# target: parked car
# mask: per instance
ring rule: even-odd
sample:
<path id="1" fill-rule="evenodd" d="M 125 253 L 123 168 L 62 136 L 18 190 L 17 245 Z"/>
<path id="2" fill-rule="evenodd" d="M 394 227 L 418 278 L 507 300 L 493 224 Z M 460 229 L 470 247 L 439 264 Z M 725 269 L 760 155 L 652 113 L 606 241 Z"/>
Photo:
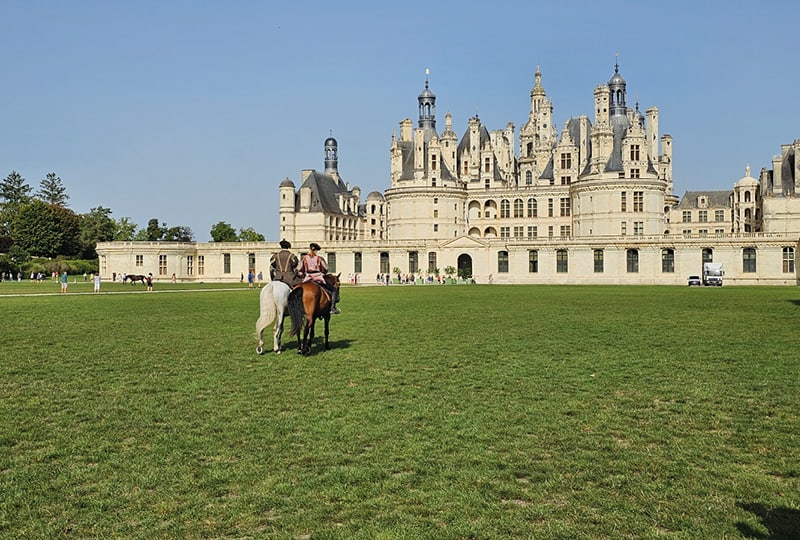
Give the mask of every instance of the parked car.
<path id="1" fill-rule="evenodd" d="M 702 286 L 702 281 L 699 275 L 690 275 L 688 278 L 688 286 Z"/>

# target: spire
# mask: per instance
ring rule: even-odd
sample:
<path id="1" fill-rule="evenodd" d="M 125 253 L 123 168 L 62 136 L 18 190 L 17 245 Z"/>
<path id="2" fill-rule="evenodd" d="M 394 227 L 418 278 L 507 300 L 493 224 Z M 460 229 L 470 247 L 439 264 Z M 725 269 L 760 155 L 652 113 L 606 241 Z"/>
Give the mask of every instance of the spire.
<path id="1" fill-rule="evenodd" d="M 332 137 L 332 129 L 329 138 L 326 139 L 324 144 L 325 160 L 325 174 L 334 174 L 338 175 L 338 144 L 335 138 Z"/>
<path id="2" fill-rule="evenodd" d="M 430 91 L 428 77 L 430 70 L 426 68 L 425 72 L 426 76 L 425 81 L 425 88 L 422 93 L 418 96 L 419 110 L 419 116 L 418 127 L 420 128 L 433 130 L 435 133 L 435 104 L 436 98 L 434 94 Z"/>
<path id="3" fill-rule="evenodd" d="M 610 116 L 621 115 L 625 115 L 627 111 L 626 102 L 626 81 L 619 73 L 619 54 L 618 52 L 615 64 L 615 72 L 611 79 L 609 80 L 608 85 L 610 92 Z"/>

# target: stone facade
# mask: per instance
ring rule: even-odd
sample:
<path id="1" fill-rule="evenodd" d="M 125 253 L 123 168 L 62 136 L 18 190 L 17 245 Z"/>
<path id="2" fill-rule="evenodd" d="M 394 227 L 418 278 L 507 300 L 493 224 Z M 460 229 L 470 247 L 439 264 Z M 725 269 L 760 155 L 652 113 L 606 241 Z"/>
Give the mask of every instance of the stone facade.
<path id="1" fill-rule="evenodd" d="M 481 282 L 510 283 L 685 284 L 688 274 L 700 274 L 703 262 L 723 262 L 726 284 L 797 284 L 796 258 L 800 229 L 800 140 L 785 146 L 756 180 L 748 167 L 730 191 L 687 191 L 681 199 L 673 194 L 671 135 L 659 135 L 659 109 L 627 106 L 626 84 L 617 64 L 609 81 L 594 88 L 594 117 L 570 117 L 559 134 L 553 123 L 553 105 L 542 84 L 542 72 L 536 69 L 528 117 L 517 137 L 513 123 L 492 132 L 476 116 L 468 120 L 466 131 L 458 138 L 447 113 L 443 132 L 436 132 L 436 99 L 426 78 L 424 90 L 418 97 L 419 117 L 416 128 L 410 119 L 402 120 L 390 143 L 390 188 L 369 193 L 362 203 L 360 189 L 344 181 L 338 171 L 338 142 L 331 137 L 324 142 L 325 171 L 302 170 L 299 189 L 288 177 L 279 184 L 279 233 L 301 253 L 311 241 L 321 243 L 331 270 L 372 283 L 378 274 L 444 275 L 447 267 Z M 235 281 L 252 269 L 268 276 L 268 260 L 278 243 L 136 243 L 99 243 L 101 274 L 147 271 L 184 280 Z"/>

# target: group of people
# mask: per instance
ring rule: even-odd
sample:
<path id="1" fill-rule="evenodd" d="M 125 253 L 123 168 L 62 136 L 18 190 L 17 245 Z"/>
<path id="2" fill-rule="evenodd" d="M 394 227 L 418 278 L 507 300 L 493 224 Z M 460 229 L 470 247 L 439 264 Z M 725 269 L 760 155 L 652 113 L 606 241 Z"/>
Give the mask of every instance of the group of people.
<path id="1" fill-rule="evenodd" d="M 340 310 L 336 305 L 334 290 L 325 281 L 324 276 L 328 272 L 326 260 L 317 253 L 322 249 L 316 242 L 310 243 L 308 252 L 300 259 L 290 251 L 291 243 L 284 239 L 279 242 L 281 249 L 270 258 L 270 274 L 273 281 L 282 281 L 292 287 L 301 282 L 315 282 L 329 292 L 332 300 L 331 309 L 331 314 L 339 314 Z"/>

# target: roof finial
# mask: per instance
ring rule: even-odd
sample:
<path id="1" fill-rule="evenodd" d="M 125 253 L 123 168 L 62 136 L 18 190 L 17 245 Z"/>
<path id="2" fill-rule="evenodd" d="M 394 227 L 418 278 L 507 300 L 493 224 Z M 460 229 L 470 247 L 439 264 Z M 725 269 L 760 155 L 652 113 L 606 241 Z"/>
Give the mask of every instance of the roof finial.
<path id="1" fill-rule="evenodd" d="M 618 73 L 619 71 L 619 52 L 616 52 L 615 55 L 615 73 Z"/>
<path id="2" fill-rule="evenodd" d="M 425 72 L 426 77 L 425 84 L 425 88 L 428 89 L 428 77 L 430 73 L 430 69 L 426 67 Z"/>

